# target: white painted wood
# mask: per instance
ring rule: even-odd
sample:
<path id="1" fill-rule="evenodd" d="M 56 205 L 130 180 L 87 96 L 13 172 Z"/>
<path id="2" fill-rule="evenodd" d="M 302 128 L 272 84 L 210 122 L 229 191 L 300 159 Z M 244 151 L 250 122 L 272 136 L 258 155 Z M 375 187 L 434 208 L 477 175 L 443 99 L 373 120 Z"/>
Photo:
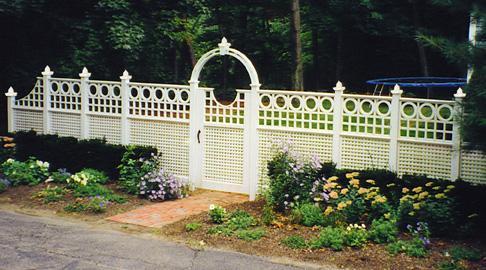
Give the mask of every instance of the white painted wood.
<path id="1" fill-rule="evenodd" d="M 461 134 L 461 126 L 463 111 L 463 101 L 466 95 L 460 87 L 454 95 L 455 99 L 454 110 L 453 112 L 454 122 L 452 138 L 452 153 L 451 176 L 451 180 L 456 180 L 460 177 L 461 173 L 461 145 L 462 141 Z"/>
<path id="2" fill-rule="evenodd" d="M 400 98 L 403 92 L 398 84 L 396 84 L 391 92 L 392 96 L 391 105 L 390 133 L 389 166 L 389 170 L 394 172 L 398 172 L 398 141 L 400 130 Z"/>
<path id="3" fill-rule="evenodd" d="M 15 99 L 17 95 L 17 94 L 12 87 L 10 87 L 5 95 L 7 98 L 7 122 L 8 132 L 11 133 L 15 131 L 14 120 L 14 112 L 13 107 L 15 103 Z"/>
<path id="4" fill-rule="evenodd" d="M 51 125 L 49 109 L 50 109 L 50 102 L 51 86 L 50 82 L 51 76 L 55 73 L 50 70 L 49 66 L 46 66 L 43 72 L 41 73 L 43 77 L 43 133 L 46 134 L 50 134 L 51 132 Z"/>
<path id="5" fill-rule="evenodd" d="M 339 80 L 334 88 L 333 88 L 335 92 L 333 106 L 334 110 L 333 119 L 333 131 L 332 156 L 332 160 L 336 165 L 337 168 L 341 168 L 341 140 L 343 107 L 343 98 L 342 96 L 345 88 Z"/>
<path id="6" fill-rule="evenodd" d="M 129 86 L 132 75 L 131 77 L 126 69 L 120 77 L 121 81 L 121 117 L 120 121 L 121 125 L 121 144 L 128 145 L 130 141 L 130 130 L 128 118 L 129 112 L 129 104 L 130 88 Z"/>
<path id="7" fill-rule="evenodd" d="M 91 75 L 88 71 L 86 67 L 84 67 L 82 71 L 79 75 L 81 79 L 80 91 L 81 93 L 81 111 L 80 122 L 81 128 L 80 126 L 81 134 L 81 139 L 88 139 L 89 137 L 89 121 L 87 113 L 89 112 L 89 107 L 88 109 L 89 104 L 88 101 L 89 83 L 89 79 Z"/>

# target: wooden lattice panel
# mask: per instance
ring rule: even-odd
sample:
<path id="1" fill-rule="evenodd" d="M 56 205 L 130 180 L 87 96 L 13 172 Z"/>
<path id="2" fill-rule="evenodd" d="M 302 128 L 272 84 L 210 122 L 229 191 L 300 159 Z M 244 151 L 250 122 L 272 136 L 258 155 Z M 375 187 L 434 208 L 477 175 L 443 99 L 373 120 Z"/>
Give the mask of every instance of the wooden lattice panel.
<path id="1" fill-rule="evenodd" d="M 205 123 L 216 123 L 238 125 L 244 125 L 244 94 L 242 91 L 238 90 L 234 101 L 230 104 L 224 105 L 219 102 L 214 95 L 213 89 L 208 89 L 205 93 Z"/>
<path id="2" fill-rule="evenodd" d="M 43 115 L 42 111 L 25 110 L 19 109 L 14 109 L 14 131 L 28 131 L 33 130 L 39 133 L 43 133 Z"/>
<path id="3" fill-rule="evenodd" d="M 332 136 L 325 134 L 310 133 L 290 131 L 265 130 L 261 129 L 259 132 L 259 188 L 265 187 L 268 183 L 268 175 L 267 165 L 269 160 L 271 160 L 282 143 L 289 144 L 291 149 L 300 155 L 299 159 L 308 160 L 315 154 L 323 162 L 330 162 L 332 157 Z"/>
<path id="4" fill-rule="evenodd" d="M 203 179 L 215 182 L 219 182 L 229 184 L 234 184 L 239 185 L 243 183 L 243 129 L 222 127 L 206 127 L 203 140 L 204 144 L 203 171 Z"/>
<path id="5" fill-rule="evenodd" d="M 81 101 L 80 84 L 80 80 L 57 78 L 51 80 L 50 104 L 50 108 L 57 111 L 75 112 L 79 112 L 81 109 Z"/>
<path id="6" fill-rule="evenodd" d="M 102 139 L 105 138 L 108 143 L 115 144 L 120 144 L 121 140 L 121 124 L 120 117 L 111 117 L 103 115 L 104 116 L 96 115 L 91 115 L 88 117 L 89 121 L 89 137 L 92 138 Z"/>
<path id="7" fill-rule="evenodd" d="M 30 108 L 43 108 L 43 97 L 44 99 L 43 90 L 42 78 L 37 78 L 36 82 L 33 89 L 32 90 L 27 96 L 20 98 L 15 102 L 15 107 Z"/>
<path id="8" fill-rule="evenodd" d="M 155 146 L 159 151 L 163 168 L 177 176 L 182 177 L 188 177 L 189 173 L 189 125 L 186 123 L 169 122 L 163 121 L 130 119 L 130 144 Z"/>
<path id="9" fill-rule="evenodd" d="M 189 98 L 189 86 L 168 85 L 158 84 L 134 83 L 130 83 L 129 108 L 129 114 L 133 116 L 153 117 L 159 119 L 180 119 L 189 120 L 190 101 Z"/>
<path id="10" fill-rule="evenodd" d="M 104 114 L 109 115 L 121 115 L 121 82 L 93 81 L 89 81 L 88 101 L 89 107 L 88 111 L 92 113 Z"/>
<path id="11" fill-rule="evenodd" d="M 390 135 L 391 97 L 360 96 L 362 95 L 345 95 L 342 108 L 343 108 L 343 123 L 342 128 L 343 132 L 380 135 Z"/>
<path id="12" fill-rule="evenodd" d="M 52 112 L 50 113 L 51 119 L 51 129 L 52 133 L 57 134 L 60 136 L 69 136 L 79 138 L 80 136 L 80 114 L 72 113 L 68 113 Z"/>
<path id="13" fill-rule="evenodd" d="M 371 169 L 369 168 L 385 169 L 389 169 L 389 141 L 390 140 L 350 136 L 343 136 L 341 143 L 341 161 L 342 159 L 341 167 L 348 169 Z"/>
<path id="14" fill-rule="evenodd" d="M 405 142 L 399 142 L 398 173 L 401 175 L 406 173 L 411 174 L 425 174 L 430 177 L 446 179 L 450 179 L 451 175 L 451 169 L 452 147 L 449 145 L 440 145 L 427 143 Z"/>
<path id="15" fill-rule="evenodd" d="M 480 151 L 462 151 L 461 170 L 461 174 L 460 176 L 462 180 L 483 184 L 486 184 L 486 156 Z"/>

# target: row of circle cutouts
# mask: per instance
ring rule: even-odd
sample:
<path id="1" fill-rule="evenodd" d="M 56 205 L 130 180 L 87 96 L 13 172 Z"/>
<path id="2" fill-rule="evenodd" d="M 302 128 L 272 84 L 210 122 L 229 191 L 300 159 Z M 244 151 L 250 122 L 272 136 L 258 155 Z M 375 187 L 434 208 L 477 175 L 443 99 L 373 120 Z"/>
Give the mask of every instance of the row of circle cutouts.
<path id="1" fill-rule="evenodd" d="M 141 89 L 134 87 L 130 89 L 130 97 L 135 98 L 139 97 L 145 99 L 155 98 L 160 100 L 165 99 L 171 101 L 175 101 L 176 99 L 183 102 L 188 102 L 189 98 L 189 93 L 186 89 L 177 91 L 174 89 L 165 89 L 157 88 L 153 90 L 146 88 Z M 94 96 L 119 97 L 121 91 L 119 86 L 95 85 L 91 85 L 89 88 L 89 95 Z M 51 85 L 52 93 L 63 93 L 80 94 L 80 85 L 77 83 L 61 83 L 53 82 Z"/>

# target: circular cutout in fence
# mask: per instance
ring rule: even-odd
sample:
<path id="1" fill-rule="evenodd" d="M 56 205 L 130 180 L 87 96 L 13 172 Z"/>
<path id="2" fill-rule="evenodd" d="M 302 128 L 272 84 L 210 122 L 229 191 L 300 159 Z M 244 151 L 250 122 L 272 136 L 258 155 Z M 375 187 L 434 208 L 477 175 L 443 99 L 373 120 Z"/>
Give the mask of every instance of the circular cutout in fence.
<path id="1" fill-rule="evenodd" d="M 317 101 L 315 97 L 307 97 L 305 100 L 305 107 L 307 110 L 314 111 L 317 107 Z"/>
<path id="2" fill-rule="evenodd" d="M 420 106 L 420 110 L 419 110 L 421 118 L 430 119 L 432 119 L 434 115 L 434 109 L 432 105 L 428 104 L 423 104 Z"/>
<path id="3" fill-rule="evenodd" d="M 53 82 L 52 84 L 51 82 L 51 88 L 53 92 L 57 92 L 59 90 L 59 86 L 58 83 Z"/>
<path id="4" fill-rule="evenodd" d="M 163 98 L 163 93 L 162 89 L 158 88 L 155 90 L 155 97 L 160 100 Z"/>
<path id="5" fill-rule="evenodd" d="M 291 99 L 291 103 L 290 103 L 293 110 L 299 110 L 301 108 L 302 104 L 301 99 L 298 97 L 292 97 Z"/>
<path id="6" fill-rule="evenodd" d="M 76 84 L 76 83 L 72 85 L 72 89 L 73 93 L 78 94 L 80 92 L 80 88 L 79 84 Z"/>
<path id="7" fill-rule="evenodd" d="M 61 87 L 62 91 L 66 93 L 69 91 L 69 85 L 67 83 L 63 83 Z"/>
<path id="8" fill-rule="evenodd" d="M 187 102 L 189 99 L 189 94 L 187 90 L 181 90 L 180 94 L 181 98 L 182 103 L 183 102 Z"/>
<path id="9" fill-rule="evenodd" d="M 444 121 L 448 121 L 452 120 L 452 109 L 449 105 L 445 104 L 444 104 L 440 106 L 439 105 L 438 112 L 438 117 L 439 119 Z"/>
<path id="10" fill-rule="evenodd" d="M 113 89 L 113 95 L 118 97 L 119 96 L 120 96 L 121 91 L 119 87 L 118 86 L 114 86 Z"/>
<path id="11" fill-rule="evenodd" d="M 175 89 L 170 89 L 168 90 L 168 94 L 167 96 L 170 101 L 174 101 L 175 97 L 176 99 L 176 94 L 174 90 Z"/>
<path id="12" fill-rule="evenodd" d="M 286 105 L 286 98 L 283 96 L 282 95 L 278 95 L 275 100 L 275 104 L 277 108 L 284 108 Z"/>
<path id="13" fill-rule="evenodd" d="M 134 99 L 135 98 L 138 96 L 138 89 L 136 88 L 131 88 L 131 95 Z"/>
<path id="14" fill-rule="evenodd" d="M 365 115 L 370 115 L 373 111 L 373 104 L 371 100 L 369 100 L 365 99 L 360 102 L 360 113 L 364 114 Z"/>
<path id="15" fill-rule="evenodd" d="M 402 116 L 404 116 L 406 118 L 411 118 L 415 117 L 416 113 L 416 105 L 412 103 L 408 102 L 407 102 L 402 105 Z"/>
<path id="16" fill-rule="evenodd" d="M 150 90 L 146 88 L 144 88 L 142 92 L 144 98 L 148 99 L 149 97 L 150 99 L 151 94 Z"/>
<path id="17" fill-rule="evenodd" d="M 108 96 L 109 90 L 107 86 L 105 85 L 104 84 L 101 88 L 101 94 L 104 96 Z"/>
<path id="18" fill-rule="evenodd" d="M 98 90 L 96 86 L 95 85 L 91 85 L 89 89 L 91 91 L 89 91 L 91 95 L 95 95 L 97 94 L 97 90 Z"/>
<path id="19" fill-rule="evenodd" d="M 387 101 L 381 101 L 376 104 L 376 108 L 375 108 L 378 114 L 382 116 L 386 116 L 390 114 L 390 103 Z"/>
<path id="20" fill-rule="evenodd" d="M 260 96 L 260 106 L 263 108 L 268 108 L 270 106 L 271 100 L 269 95 L 268 94 L 264 94 Z"/>
<path id="21" fill-rule="evenodd" d="M 328 112 L 330 112 L 331 111 L 333 106 L 333 102 L 330 98 L 326 97 L 324 99 L 323 97 L 321 104 L 323 111 Z"/>
<path id="22" fill-rule="evenodd" d="M 349 113 L 355 113 L 357 111 L 358 107 L 357 101 L 354 99 L 346 99 L 344 102 L 344 110 Z"/>

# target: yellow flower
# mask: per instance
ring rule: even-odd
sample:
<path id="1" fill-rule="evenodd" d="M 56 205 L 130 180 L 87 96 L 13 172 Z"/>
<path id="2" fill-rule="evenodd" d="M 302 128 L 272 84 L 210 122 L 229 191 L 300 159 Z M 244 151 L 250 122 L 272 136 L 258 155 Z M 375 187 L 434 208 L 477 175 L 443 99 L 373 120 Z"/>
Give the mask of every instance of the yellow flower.
<path id="1" fill-rule="evenodd" d="M 353 177 L 352 173 L 348 173 L 344 176 L 348 179 L 352 179 Z"/>
<path id="2" fill-rule="evenodd" d="M 391 217 L 391 214 L 389 213 L 385 213 L 384 216 L 387 220 L 388 219 Z"/>
<path id="3" fill-rule="evenodd" d="M 402 189 L 402 193 L 408 193 L 409 191 L 409 189 L 405 187 L 403 188 Z"/>
<path id="4" fill-rule="evenodd" d="M 336 187 L 337 183 L 333 182 L 329 183 L 328 183 L 323 186 L 325 188 L 323 189 L 327 189 L 328 190 L 333 188 Z"/>
<path id="5" fill-rule="evenodd" d="M 393 183 L 388 184 L 386 186 L 388 187 L 392 187 L 396 185 Z"/>
<path id="6" fill-rule="evenodd" d="M 366 182 L 372 185 L 375 185 L 377 183 L 375 181 L 370 179 L 371 180 L 366 180 Z"/>
<path id="7" fill-rule="evenodd" d="M 443 193 L 439 193 L 435 195 L 435 198 L 440 199 L 446 198 L 445 194 Z"/>
<path id="8" fill-rule="evenodd" d="M 349 200 L 347 201 L 346 202 L 346 203 L 348 206 L 352 204 L 352 202 L 353 201 Z"/>
<path id="9" fill-rule="evenodd" d="M 333 176 L 329 178 L 328 177 L 327 181 L 330 182 L 338 180 L 338 177 L 337 176 Z"/>
<path id="10" fill-rule="evenodd" d="M 414 213 L 416 212 L 412 211 L 408 213 L 408 215 L 413 216 L 416 214 Z"/>
<path id="11" fill-rule="evenodd" d="M 422 187 L 418 186 L 419 187 L 415 187 L 414 189 L 411 190 L 416 193 L 420 193 L 422 191 Z"/>
<path id="12" fill-rule="evenodd" d="M 342 189 L 340 193 L 343 195 L 348 194 L 346 193 L 350 190 L 346 188 L 345 188 L 343 189 Z"/>
<path id="13" fill-rule="evenodd" d="M 352 185 L 357 188 L 358 187 L 360 183 L 359 184 L 359 179 L 353 179 L 349 181 L 349 184 Z"/>
<path id="14" fill-rule="evenodd" d="M 420 208 L 420 203 L 415 203 L 414 202 L 413 207 L 415 210 L 419 210 Z"/>
<path id="15" fill-rule="evenodd" d="M 429 182 L 424 185 L 427 187 L 429 187 L 433 185 L 433 182 Z"/>
<path id="16" fill-rule="evenodd" d="M 329 197 L 333 199 L 337 199 L 338 197 L 338 193 L 334 191 L 332 191 L 331 193 L 330 191 Z"/>
<path id="17" fill-rule="evenodd" d="M 377 203 L 382 203 L 386 202 L 386 197 L 379 195 L 378 195 L 374 198 L 374 202 L 373 200 L 372 205 L 376 204 Z"/>
<path id="18" fill-rule="evenodd" d="M 327 207 L 324 212 L 324 216 L 325 214 L 326 216 L 333 212 L 333 208 L 331 206 L 327 206 Z"/>
<path id="19" fill-rule="evenodd" d="M 376 196 L 377 195 L 379 194 L 376 192 L 369 192 L 368 194 L 367 192 L 365 199 L 370 199 Z"/>
<path id="20" fill-rule="evenodd" d="M 435 186 L 437 187 L 434 187 L 431 189 L 438 190 L 440 189 L 440 186 Z"/>
<path id="21" fill-rule="evenodd" d="M 359 194 L 363 194 L 368 192 L 368 189 L 364 188 L 359 188 L 358 193 Z"/>
<path id="22" fill-rule="evenodd" d="M 401 203 L 404 202 L 408 201 L 409 197 L 409 195 L 406 195 L 402 197 L 401 196 L 400 201 Z"/>
<path id="23" fill-rule="evenodd" d="M 421 192 L 418 197 L 419 200 L 421 200 L 427 197 L 429 194 L 427 191 L 423 191 L 425 192 Z"/>
<path id="24" fill-rule="evenodd" d="M 449 185 L 445 188 L 449 189 L 453 189 L 456 187 L 453 185 Z"/>
<path id="25" fill-rule="evenodd" d="M 359 176 L 359 172 L 353 172 L 351 173 L 353 177 L 358 177 Z"/>
<path id="26" fill-rule="evenodd" d="M 347 205 L 346 203 L 342 202 L 340 202 L 337 207 L 337 210 L 341 210 L 345 208 Z"/>

